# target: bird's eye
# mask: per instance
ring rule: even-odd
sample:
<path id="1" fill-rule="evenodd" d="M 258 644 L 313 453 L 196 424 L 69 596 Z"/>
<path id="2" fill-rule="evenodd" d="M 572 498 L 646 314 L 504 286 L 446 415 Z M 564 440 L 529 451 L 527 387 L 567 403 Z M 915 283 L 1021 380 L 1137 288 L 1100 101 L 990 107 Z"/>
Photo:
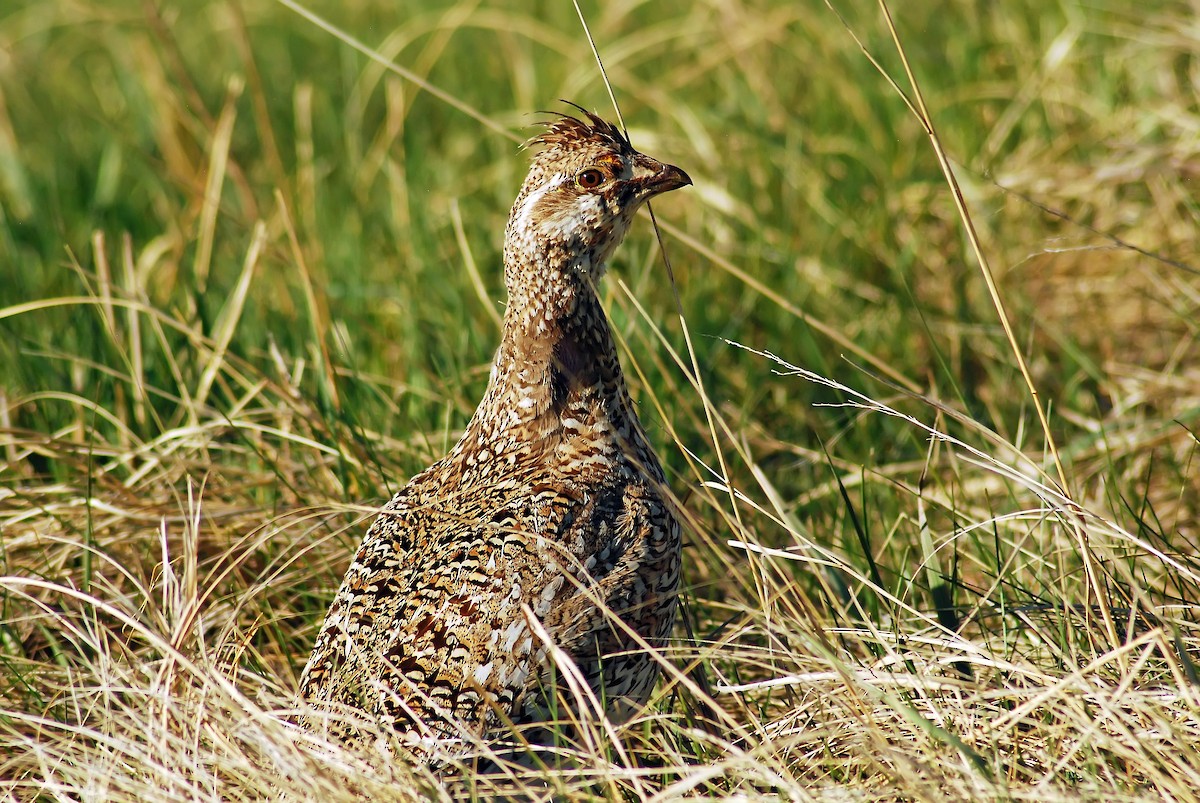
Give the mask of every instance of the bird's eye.
<path id="1" fill-rule="evenodd" d="M 576 181 L 578 186 L 583 189 L 594 189 L 601 185 L 605 179 L 605 174 L 600 170 L 595 168 L 591 168 L 581 172 L 577 177 Z"/>

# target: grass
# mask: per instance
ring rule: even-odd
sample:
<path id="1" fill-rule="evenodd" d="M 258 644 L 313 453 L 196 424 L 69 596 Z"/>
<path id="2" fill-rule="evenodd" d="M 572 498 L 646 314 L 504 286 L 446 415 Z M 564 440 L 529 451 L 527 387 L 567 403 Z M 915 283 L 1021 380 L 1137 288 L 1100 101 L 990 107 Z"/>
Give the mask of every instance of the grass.
<path id="1" fill-rule="evenodd" d="M 297 678 L 326 607 L 374 506 L 450 446 L 481 395 L 498 332 L 500 232 L 526 163 L 513 139 L 560 96 L 612 113 L 571 4 L 350 2 L 311 9 L 443 94 L 431 95 L 283 5 L 260 0 L 179 4 L 15 1 L 0 14 L 0 784 L 12 800 L 490 798 L 500 787 L 560 798 L 1186 800 L 1200 783 L 1200 530 L 1200 271 L 1195 193 L 1200 146 L 1194 16 L 1188 4 L 956 3 L 892 6 L 898 36 L 966 204 L 961 215 L 922 121 L 899 94 L 917 98 L 880 8 L 868 4 L 662 3 L 584 8 L 636 146 L 685 167 L 697 185 L 655 205 L 677 285 L 669 284 L 649 221 L 641 222 L 617 256 L 605 294 L 642 415 L 687 512 L 686 617 L 653 708 L 615 734 L 599 724 L 575 751 L 578 770 L 471 779 L 444 789 L 423 769 L 368 762 L 289 728 Z M 1013 333 L 1007 337 L 967 232 L 973 228 Z M 1047 416 L 1043 429 L 1018 354 Z"/>

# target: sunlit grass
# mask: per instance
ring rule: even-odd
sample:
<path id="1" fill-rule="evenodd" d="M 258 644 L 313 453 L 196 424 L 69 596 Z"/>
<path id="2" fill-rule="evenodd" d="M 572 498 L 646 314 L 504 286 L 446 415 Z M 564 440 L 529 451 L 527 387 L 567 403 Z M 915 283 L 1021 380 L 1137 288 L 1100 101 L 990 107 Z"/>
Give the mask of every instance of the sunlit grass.
<path id="1" fill-rule="evenodd" d="M 1200 154 L 1194 15 L 1184 3 L 1160 3 L 1131 15 L 1122 4 L 954 3 L 890 9 L 1014 330 L 1007 340 L 928 136 L 895 87 L 914 95 L 877 6 L 667 2 L 584 10 L 636 145 L 686 168 L 697 185 L 655 203 L 677 284 L 670 286 L 647 219 L 619 252 L 604 293 L 634 393 L 688 518 L 685 611 L 660 694 L 644 716 L 617 729 L 593 722 L 565 770 L 449 773 L 445 789 L 427 770 L 350 754 L 292 726 L 297 678 L 329 600 L 375 506 L 453 443 L 485 386 L 503 292 L 497 262 L 503 223 L 526 163 L 513 143 L 560 97 L 612 114 L 572 5 L 347 3 L 312 10 L 489 123 L 482 124 L 282 6 L 261 0 L 168 5 L 10 2 L 0 14 L 0 670 L 0 785 L 14 799 L 484 799 L 518 788 L 535 798 L 1189 799 L 1200 781 L 1199 595 L 1200 271 L 1194 186 Z M 1061 482 L 1012 345 L 1025 358 L 1066 477 Z M 674 302 L 677 291 L 696 358 L 693 364 Z"/>

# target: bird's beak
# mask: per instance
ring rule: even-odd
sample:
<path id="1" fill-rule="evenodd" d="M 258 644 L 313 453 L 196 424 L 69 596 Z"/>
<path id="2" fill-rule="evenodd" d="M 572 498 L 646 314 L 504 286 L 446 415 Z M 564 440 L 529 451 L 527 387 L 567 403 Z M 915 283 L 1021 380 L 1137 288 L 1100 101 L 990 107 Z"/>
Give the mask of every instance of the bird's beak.
<path id="1" fill-rule="evenodd" d="M 662 168 L 652 183 L 656 194 L 673 190 L 692 185 L 692 181 L 686 172 L 675 166 L 663 163 Z"/>
<path id="2" fill-rule="evenodd" d="M 647 198 L 687 186 L 693 183 L 688 174 L 678 167 L 655 160 L 638 153 L 638 158 L 635 164 L 635 179 L 641 186 L 641 194 Z"/>

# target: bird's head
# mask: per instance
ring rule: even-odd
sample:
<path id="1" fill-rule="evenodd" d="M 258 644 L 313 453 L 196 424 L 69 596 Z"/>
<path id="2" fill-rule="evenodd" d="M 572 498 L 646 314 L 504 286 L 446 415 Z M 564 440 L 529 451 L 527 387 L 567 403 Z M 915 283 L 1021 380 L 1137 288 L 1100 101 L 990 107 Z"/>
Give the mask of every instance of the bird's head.
<path id="1" fill-rule="evenodd" d="M 617 127 L 584 110 L 586 121 L 563 115 L 547 124 L 546 130 L 526 143 L 538 149 L 509 219 L 505 248 L 506 264 L 513 268 L 506 277 L 511 294 L 514 282 L 532 279 L 538 284 L 557 278 L 570 282 L 593 282 L 601 276 L 607 258 L 623 239 L 637 210 L 652 197 L 693 183 L 685 171 L 637 152 Z M 548 271 L 561 276 L 527 276 L 531 270 Z"/>

